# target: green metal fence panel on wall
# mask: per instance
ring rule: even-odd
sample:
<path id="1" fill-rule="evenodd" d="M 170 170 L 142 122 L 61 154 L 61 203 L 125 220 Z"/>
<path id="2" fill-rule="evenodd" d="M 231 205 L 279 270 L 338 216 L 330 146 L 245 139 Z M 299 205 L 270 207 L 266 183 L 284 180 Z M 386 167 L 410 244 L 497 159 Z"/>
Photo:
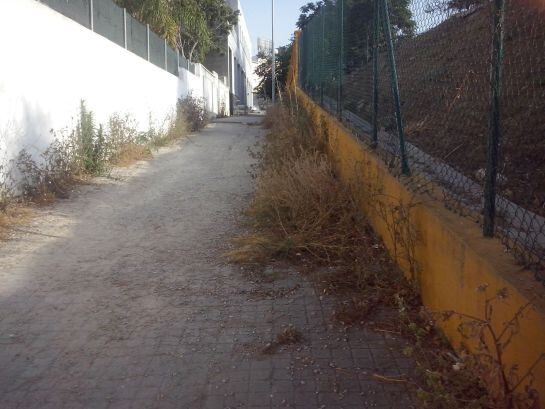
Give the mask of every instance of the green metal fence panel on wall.
<path id="1" fill-rule="evenodd" d="M 381 155 L 396 173 L 413 175 L 403 181 L 414 190 L 423 193 L 439 185 L 446 206 L 485 225 L 483 231 L 487 234 L 487 225 L 524 264 L 533 268 L 540 279 L 545 280 L 545 118 L 545 9 L 529 0 L 334 0 L 327 0 L 304 27 L 300 39 L 300 85 L 315 101 L 334 114 Z"/>
<path id="2" fill-rule="evenodd" d="M 86 27 L 91 28 L 90 4 L 90 0 L 41 0 L 41 2 L 47 5 L 53 9 Z"/>
<path id="3" fill-rule="evenodd" d="M 149 47 L 150 61 L 154 64 L 161 68 L 165 68 L 165 47 L 164 40 L 155 33 L 151 31 L 149 33 Z"/>
<path id="4" fill-rule="evenodd" d="M 178 59 L 177 52 L 169 46 L 167 48 L 167 71 L 175 75 L 178 75 Z"/>
<path id="5" fill-rule="evenodd" d="M 126 49 L 177 76 L 178 72 L 178 52 L 167 46 L 165 50 L 165 43 L 163 39 L 129 14 L 122 8 L 118 6 L 111 0 L 38 0 L 60 13 L 68 17 Z M 195 69 L 194 65 L 185 60 L 185 66 L 194 73 Z M 184 65 L 184 61 L 180 62 Z"/>
<path id="6" fill-rule="evenodd" d="M 115 4 L 110 0 L 93 0 L 94 31 L 99 34 L 107 38 L 117 44 L 123 47 L 125 46 L 124 31 L 124 14 L 123 9 Z"/>
<path id="7" fill-rule="evenodd" d="M 127 14 L 127 49 L 141 57 L 147 60 L 148 56 L 147 49 L 147 27 L 143 24 L 138 21 L 131 16 Z"/>

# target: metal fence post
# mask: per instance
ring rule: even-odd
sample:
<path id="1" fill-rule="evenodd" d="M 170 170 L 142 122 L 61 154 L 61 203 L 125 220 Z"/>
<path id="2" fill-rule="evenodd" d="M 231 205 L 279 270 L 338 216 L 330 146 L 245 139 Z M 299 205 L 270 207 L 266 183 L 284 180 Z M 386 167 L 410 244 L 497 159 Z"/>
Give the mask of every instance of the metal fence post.
<path id="1" fill-rule="evenodd" d="M 93 0 L 89 0 L 90 21 L 90 28 L 93 32 L 94 30 L 94 7 Z"/>
<path id="2" fill-rule="evenodd" d="M 322 5 L 321 10 L 321 56 L 320 61 L 321 59 L 320 68 L 320 104 L 323 108 L 324 104 L 324 87 L 323 68 L 324 64 L 325 44 L 325 5 Z"/>
<path id="3" fill-rule="evenodd" d="M 372 139 L 372 146 L 377 148 L 378 142 L 378 110 L 379 106 L 378 97 L 378 49 L 380 18 L 380 0 L 375 0 L 374 3 L 373 30 L 373 52 L 372 56 L 373 60 L 373 109 L 372 120 L 373 124 Z"/>
<path id="4" fill-rule="evenodd" d="M 316 54 L 316 41 L 315 37 L 311 35 L 310 37 L 311 51 L 311 58 L 310 56 L 312 62 L 309 69 L 308 80 L 308 85 L 310 93 L 311 98 L 315 100 L 316 96 L 315 94 L 316 88 L 315 70 Z M 309 23 L 310 27 L 309 29 L 313 35 L 314 33 L 314 29 L 313 25 L 310 25 L 312 22 Z"/>
<path id="5" fill-rule="evenodd" d="M 149 24 L 146 25 L 147 45 L 147 61 L 150 61 L 150 29 Z"/>
<path id="6" fill-rule="evenodd" d="M 123 20 L 124 38 L 124 48 L 127 49 L 128 49 L 128 45 L 127 20 L 127 12 L 125 8 L 123 10 Z"/>
<path id="7" fill-rule="evenodd" d="M 407 156 L 405 142 L 402 116 L 397 71 L 391 29 L 388 6 L 387 0 L 383 0 L 383 15 L 384 31 L 386 36 L 391 70 L 391 83 L 396 112 L 396 119 L 398 131 L 400 150 L 402 174 L 408 176 L 410 173 Z"/>
<path id="8" fill-rule="evenodd" d="M 338 99 L 337 104 L 339 121 L 340 119 L 342 122 L 343 112 L 343 68 L 344 46 L 344 0 L 340 0 L 340 8 L 339 12 L 340 18 L 340 36 L 339 59 L 339 71 L 338 75 L 339 79 L 338 90 Z"/>
<path id="9" fill-rule="evenodd" d="M 167 54 L 167 50 L 168 44 L 167 46 L 167 41 L 168 40 L 164 39 L 164 67 L 168 72 L 168 63 Z"/>
<path id="10" fill-rule="evenodd" d="M 485 179 L 484 202 L 484 220 L 483 233 L 485 237 L 493 237 L 495 228 L 496 204 L 497 182 L 499 154 L 501 139 L 501 91 L 503 56 L 504 52 L 503 46 L 504 32 L 503 28 L 504 24 L 505 4 L 504 0 L 494 0 L 492 51 L 490 78 L 491 90 L 489 134 L 488 139 L 487 159 Z"/>

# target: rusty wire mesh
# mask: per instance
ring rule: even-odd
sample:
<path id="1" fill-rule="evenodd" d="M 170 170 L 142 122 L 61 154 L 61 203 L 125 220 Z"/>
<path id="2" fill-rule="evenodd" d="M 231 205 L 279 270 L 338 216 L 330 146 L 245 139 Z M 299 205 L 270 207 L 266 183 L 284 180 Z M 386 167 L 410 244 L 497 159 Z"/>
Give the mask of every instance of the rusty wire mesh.
<path id="1" fill-rule="evenodd" d="M 340 119 L 385 159 L 395 173 L 401 174 L 401 139 L 396 124 L 397 114 L 402 120 L 402 133 L 410 175 L 402 179 L 413 191 L 438 195 L 448 208 L 482 224 L 489 135 L 491 127 L 491 82 L 493 34 L 498 1 L 475 0 L 326 0 L 308 22 L 300 36 L 300 87 L 319 104 Z M 545 280 L 545 6 L 536 0 L 506 0 L 502 6 L 503 51 L 500 108 L 501 141 L 495 196 L 495 233 L 524 266 L 534 269 L 537 280 Z M 387 29 L 391 32 L 393 53 L 397 72 L 394 76 L 389 56 Z M 397 82 L 400 96 L 398 115 L 392 89 Z M 373 121 L 376 116 L 377 141 L 373 139 Z M 390 23 L 387 27 L 384 6 L 386 6 Z M 378 109 L 374 109 L 374 91 Z M 374 61 L 377 68 L 374 82 Z"/>

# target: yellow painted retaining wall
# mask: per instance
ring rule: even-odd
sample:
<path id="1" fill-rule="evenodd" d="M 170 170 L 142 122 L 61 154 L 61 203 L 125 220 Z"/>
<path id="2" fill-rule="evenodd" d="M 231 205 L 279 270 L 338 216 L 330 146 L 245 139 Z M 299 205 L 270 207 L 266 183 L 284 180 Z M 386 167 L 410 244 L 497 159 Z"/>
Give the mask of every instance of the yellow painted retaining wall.
<path id="1" fill-rule="evenodd" d="M 502 289 L 507 289 L 508 297 L 494 304 L 492 322 L 498 333 L 511 320 L 524 305 L 531 301 L 533 305 L 520 319 L 520 328 L 505 351 L 505 366 L 519 365 L 518 376 L 524 375 L 545 351 L 545 287 L 537 282 L 529 271 L 524 271 L 504 249 L 498 239 L 484 239 L 480 228 L 477 224 L 448 210 L 438 201 L 428 196 L 415 195 L 404 184 L 403 179 L 392 175 L 383 161 L 331 115 L 316 104 L 301 90 L 297 88 L 298 56 L 296 40 L 288 84 L 296 93 L 300 104 L 311 116 L 317 130 L 328 142 L 329 154 L 341 179 L 351 186 L 359 198 L 362 208 L 376 232 L 381 236 L 390 252 L 407 275 L 418 283 L 424 305 L 432 311 L 452 311 L 484 318 L 485 298 L 492 296 Z M 533 386 L 540 394 L 543 407 L 545 409 L 545 359 L 533 369 L 534 381 Z M 455 348 L 460 348 L 463 340 L 457 328 L 459 323 L 455 320 L 439 323 Z M 486 293 L 476 291 L 479 286 L 487 286 Z"/>

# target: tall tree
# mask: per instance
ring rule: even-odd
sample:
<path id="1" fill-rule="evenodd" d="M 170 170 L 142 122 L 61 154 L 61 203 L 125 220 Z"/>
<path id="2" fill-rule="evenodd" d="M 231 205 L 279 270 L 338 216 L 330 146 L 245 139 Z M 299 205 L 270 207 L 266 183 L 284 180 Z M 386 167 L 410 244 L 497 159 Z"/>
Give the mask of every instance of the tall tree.
<path id="1" fill-rule="evenodd" d="M 301 13 L 297 22 L 296 21 L 296 25 L 301 31 L 309 23 L 312 18 L 320 8 L 324 5 L 324 1 L 317 1 L 315 2 L 309 2 L 300 8 Z"/>
<path id="2" fill-rule="evenodd" d="M 173 46 L 176 44 L 176 40 L 178 29 L 176 22 L 172 13 L 172 4 L 171 0 L 114 0 L 118 5 L 127 9 L 128 13 L 141 22 L 145 24 L 149 24 L 153 30 L 167 40 L 169 44 Z"/>
<path id="3" fill-rule="evenodd" d="M 255 70 L 256 74 L 260 77 L 260 81 L 256 88 L 257 93 L 266 97 L 267 98 L 271 98 L 272 94 L 272 55 L 269 53 L 260 53 L 258 56 L 259 63 Z M 287 82 L 291 58 L 293 44 L 278 48 L 278 51 L 276 55 L 276 71 L 277 89 L 281 89 L 285 88 Z"/>
<path id="4" fill-rule="evenodd" d="M 238 11 L 236 12 L 223 0 L 175 0 L 177 4 L 176 11 L 176 19 L 180 28 L 177 44 L 178 46 L 190 60 L 196 60 L 201 61 L 205 58 L 206 54 L 212 51 L 223 51 L 226 46 L 225 37 L 238 22 Z"/>
<path id="5" fill-rule="evenodd" d="M 224 38 L 238 21 L 238 12 L 233 10 L 224 0 L 114 0 L 118 5 L 127 8 L 128 12 L 140 21 L 149 25 L 156 32 L 168 41 L 171 46 L 177 47 L 188 60 L 202 62 L 207 54 L 212 51 L 221 50 L 224 45 Z"/>

